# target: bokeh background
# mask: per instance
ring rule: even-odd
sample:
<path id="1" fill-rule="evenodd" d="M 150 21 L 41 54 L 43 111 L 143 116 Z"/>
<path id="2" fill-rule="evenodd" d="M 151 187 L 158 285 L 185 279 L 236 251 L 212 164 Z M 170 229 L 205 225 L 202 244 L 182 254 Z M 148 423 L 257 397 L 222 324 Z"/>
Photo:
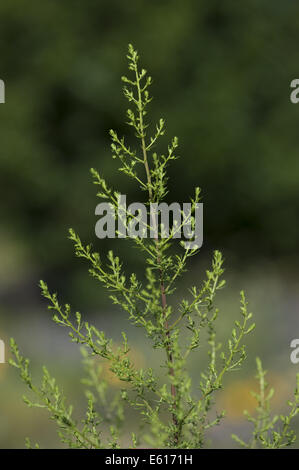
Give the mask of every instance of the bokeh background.
<path id="1" fill-rule="evenodd" d="M 125 266 L 131 271 L 142 272 L 142 262 L 124 240 L 99 241 L 94 235 L 96 195 L 88 170 L 93 166 L 132 200 L 138 200 L 138 189 L 117 171 L 117 162 L 111 159 L 108 130 L 113 127 L 121 133 L 131 132 L 124 124 L 126 103 L 121 93 L 120 76 L 126 73 L 126 48 L 130 41 L 140 50 L 143 63 L 154 78 L 151 110 L 153 119 L 161 116 L 167 118 L 167 134 L 162 143 L 176 134 L 180 140 L 180 158 L 171 167 L 169 201 L 187 201 L 193 186 L 202 187 L 204 207 L 204 244 L 179 289 L 180 296 L 190 284 L 201 280 L 215 248 L 222 250 L 226 261 L 227 288 L 219 295 L 218 305 L 221 309 L 220 335 L 226 336 L 238 311 L 240 289 L 245 288 L 258 327 L 248 343 L 249 355 L 244 369 L 227 377 L 225 390 L 219 394 L 217 409 L 227 408 L 227 419 L 213 434 L 213 447 L 232 446 L 231 433 L 249 434 L 241 410 L 254 406 L 249 391 L 254 388 L 255 356 L 260 356 L 269 372 L 269 380 L 276 388 L 274 407 L 276 412 L 282 411 L 295 386 L 295 375 L 299 367 L 290 363 L 290 341 L 299 336 L 298 214 L 299 210 L 299 107 L 290 102 L 290 83 L 298 74 L 299 4 L 294 0 L 253 0 L 249 2 L 188 0 L 181 1 L 109 0 L 52 0 L 36 1 L 2 0 L 0 4 L 0 77 L 6 83 L 6 103 L 0 106 L 0 192 L 0 337 L 8 344 L 9 336 L 15 337 L 25 355 L 30 357 L 35 377 L 39 377 L 42 364 L 46 363 L 80 411 L 83 406 L 80 357 L 77 347 L 69 343 L 66 333 L 53 324 L 37 287 L 40 277 L 48 281 L 49 287 L 118 341 L 120 328 L 127 330 L 138 362 L 146 366 L 150 350 L 139 331 L 128 327 L 124 315 L 111 306 L 106 294 L 87 272 L 87 267 L 74 257 L 71 243 L 67 239 L 67 227 L 74 227 L 84 240 L 91 241 L 101 254 L 112 248 L 125 260 Z M 14 369 L 0 364 L 0 448 L 23 447 L 26 435 L 44 447 L 59 447 L 54 426 L 43 411 L 27 409 L 21 398 L 25 390 Z M 199 377 L 200 351 L 191 368 L 195 383 Z M 111 380 L 111 387 L 120 386 Z"/>

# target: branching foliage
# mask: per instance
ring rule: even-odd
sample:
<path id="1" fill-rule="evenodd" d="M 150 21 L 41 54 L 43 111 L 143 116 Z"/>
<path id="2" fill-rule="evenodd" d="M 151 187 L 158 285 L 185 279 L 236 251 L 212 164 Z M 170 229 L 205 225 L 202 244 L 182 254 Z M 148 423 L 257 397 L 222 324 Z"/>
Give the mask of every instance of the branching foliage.
<path id="1" fill-rule="evenodd" d="M 243 292 L 241 292 L 240 317 L 235 323 L 230 337 L 224 347 L 218 342 L 216 328 L 219 312 L 215 305 L 216 293 L 225 286 L 222 254 L 218 251 L 214 252 L 211 268 L 202 283 L 191 287 L 185 297 L 178 302 L 170 301 L 180 278 L 186 270 L 189 258 L 197 254 L 198 250 L 180 246 L 175 240 L 178 227 L 173 226 L 167 238 L 160 236 L 163 229 L 159 223 L 152 238 L 135 237 L 133 241 L 144 254 L 145 264 L 145 281 L 124 272 L 120 259 L 110 250 L 106 260 L 88 244 L 84 244 L 72 228 L 69 232 L 69 238 L 73 242 L 76 256 L 88 262 L 90 274 L 106 288 L 112 302 L 125 312 L 132 324 L 142 328 L 155 349 L 163 350 L 165 359 L 162 365 L 166 373 L 162 380 L 153 369 L 137 369 L 129 355 L 130 348 L 125 332 L 121 333 L 123 343 L 117 348 L 103 331 L 83 320 L 81 313 L 72 311 L 70 305 L 61 303 L 56 293 L 52 293 L 44 281 L 39 282 L 42 294 L 47 300 L 55 323 L 67 329 L 71 340 L 82 347 L 87 376 L 83 382 L 88 388 L 86 415 L 80 425 L 72 417 L 72 407 L 68 406 L 61 390 L 45 368 L 41 386 L 34 385 L 29 369 L 29 361 L 22 356 L 13 339 L 11 345 L 14 358 L 10 363 L 19 370 L 22 379 L 35 396 L 37 401 L 24 400 L 28 405 L 45 408 L 57 425 L 61 441 L 71 447 L 97 448 L 122 446 L 122 426 L 126 411 L 131 407 L 138 411 L 144 424 L 142 430 L 137 430 L 131 437 L 133 447 L 146 444 L 154 447 L 177 448 L 200 448 L 204 446 L 207 430 L 220 423 L 225 411 L 215 414 L 213 408 L 216 394 L 222 388 L 225 374 L 238 369 L 246 358 L 245 339 L 255 327 Z M 124 94 L 130 104 L 127 114 L 127 123 L 134 131 L 137 143 L 136 149 L 131 148 L 115 130 L 110 130 L 112 156 L 120 161 L 120 170 L 134 181 L 147 195 L 148 206 L 152 203 L 161 203 L 167 194 L 167 166 L 177 158 L 178 139 L 174 136 L 163 155 L 157 151 L 157 144 L 165 132 L 165 121 L 160 118 L 151 135 L 147 112 L 151 98 L 149 88 L 152 82 L 145 69 L 140 69 L 137 51 L 130 44 L 127 57 L 129 65 L 130 77 L 122 77 Z M 203 331 L 207 332 L 210 363 L 193 385 L 187 370 L 187 362 L 192 354 L 198 354 L 198 349 L 205 336 Z M 254 440 L 269 445 L 268 431 L 273 428 L 267 414 L 267 400 L 260 397 L 257 421 L 255 423 Z M 108 201 L 117 214 L 119 193 L 110 187 L 101 174 L 92 168 L 93 181 L 97 186 L 99 199 Z M 124 386 L 112 399 L 107 399 L 107 384 L 101 374 L 101 363 L 106 362 L 114 375 Z M 283 430 L 279 436 L 273 432 L 271 443 L 277 447 L 294 439 L 289 429 L 289 423 L 295 412 L 297 396 L 289 417 L 283 418 Z M 194 208 L 200 199 L 200 188 L 195 188 L 191 212 L 188 216 L 193 223 Z M 176 253 L 170 249 L 174 244 L 181 251 Z M 130 220 L 131 213 L 123 214 Z M 264 376 L 259 369 L 260 379 Z"/>
<path id="2" fill-rule="evenodd" d="M 251 416 L 248 411 L 243 411 L 248 420 L 254 427 L 252 437 L 249 442 L 245 442 L 237 436 L 233 434 L 232 438 L 243 447 L 248 448 L 269 448 L 267 449 L 283 448 L 289 446 L 295 442 L 296 438 L 295 432 L 291 428 L 291 422 L 299 412 L 299 374 L 297 374 L 297 381 L 296 388 L 294 392 L 294 399 L 288 401 L 289 413 L 286 415 L 273 415 L 271 412 L 271 400 L 274 394 L 274 389 L 269 387 L 265 379 L 266 373 L 262 366 L 261 360 L 257 357 L 256 361 L 257 367 L 257 378 L 259 385 L 259 392 L 251 392 L 257 401 L 256 416 Z"/>

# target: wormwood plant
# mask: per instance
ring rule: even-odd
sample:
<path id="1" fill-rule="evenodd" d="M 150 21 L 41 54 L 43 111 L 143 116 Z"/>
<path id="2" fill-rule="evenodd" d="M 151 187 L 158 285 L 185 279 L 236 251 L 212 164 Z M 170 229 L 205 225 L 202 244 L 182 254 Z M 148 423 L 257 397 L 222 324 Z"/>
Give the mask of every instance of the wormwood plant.
<path id="1" fill-rule="evenodd" d="M 288 446 L 295 442 L 296 438 L 295 432 L 290 427 L 291 422 L 299 411 L 299 374 L 297 374 L 297 382 L 293 401 L 289 400 L 288 403 L 290 410 L 288 415 L 271 415 L 270 403 L 274 393 L 274 389 L 269 387 L 265 379 L 266 373 L 262 366 L 261 360 L 256 357 L 257 371 L 257 378 L 259 385 L 259 392 L 251 392 L 257 401 L 256 416 L 252 416 L 246 410 L 244 413 L 250 423 L 252 423 L 254 428 L 252 432 L 252 436 L 248 443 L 245 442 L 233 433 L 232 438 L 244 448 L 254 448 L 259 446 L 270 449 L 281 448 Z"/>
<path id="2" fill-rule="evenodd" d="M 164 350 L 163 377 L 159 377 L 152 368 L 137 368 L 129 355 L 130 348 L 125 332 L 121 333 L 121 345 L 116 346 L 98 327 L 83 320 L 81 313 L 72 310 L 69 304 L 62 304 L 56 293 L 52 293 L 44 281 L 39 281 L 42 294 L 47 300 L 55 323 L 66 328 L 72 341 L 81 345 L 86 376 L 83 381 L 86 387 L 87 410 L 84 418 L 79 422 L 73 418 L 73 409 L 67 402 L 62 390 L 44 366 L 41 385 L 35 385 L 29 369 L 29 360 L 22 356 L 15 341 L 11 340 L 13 359 L 9 362 L 18 369 L 22 379 L 31 391 L 34 398 L 23 398 L 27 406 L 45 408 L 56 424 L 61 441 L 70 447 L 93 448 L 150 446 L 158 448 L 201 448 L 205 444 L 207 430 L 221 422 L 225 412 L 214 413 L 215 396 L 222 387 L 225 374 L 239 369 L 246 357 L 244 339 L 255 328 L 243 291 L 240 300 L 240 317 L 236 320 L 227 343 L 222 346 L 217 339 L 216 325 L 219 312 L 215 305 L 215 295 L 225 286 L 222 254 L 218 251 L 214 252 L 211 269 L 206 272 L 206 277 L 201 283 L 190 288 L 185 298 L 177 302 L 172 300 L 178 282 L 186 267 L 189 258 L 198 252 L 196 248 L 180 247 L 175 238 L 177 228 L 173 226 L 167 239 L 161 236 L 161 224 L 158 225 L 155 238 L 134 237 L 133 242 L 144 254 L 146 281 L 140 282 L 135 274 L 128 275 L 124 273 L 120 259 L 110 250 L 105 261 L 89 244 L 85 245 L 73 229 L 69 230 L 69 238 L 73 242 L 76 256 L 88 262 L 90 274 L 107 289 L 112 301 L 126 313 L 130 322 L 143 330 L 155 350 Z M 112 155 L 121 161 L 120 170 L 138 184 L 141 190 L 146 192 L 148 204 L 162 202 L 167 193 L 167 167 L 177 156 L 178 138 L 173 138 L 163 155 L 154 150 L 165 130 L 165 122 L 161 118 L 150 136 L 147 111 L 150 101 L 149 88 L 152 81 L 145 69 L 138 68 L 139 56 L 130 44 L 128 54 L 130 77 L 122 77 L 124 94 L 131 106 L 127 113 L 127 122 L 133 129 L 138 144 L 135 151 L 114 130 L 110 130 Z M 298 377 L 294 401 L 289 403 L 291 410 L 288 416 L 270 417 L 269 402 L 273 392 L 268 392 L 261 363 L 257 360 L 260 391 L 255 395 L 258 403 L 256 417 L 247 416 L 254 426 L 252 439 L 247 443 L 234 435 L 235 440 L 244 447 L 281 447 L 294 443 L 295 437 L 289 425 L 298 411 L 299 398 Z M 188 360 L 193 356 L 206 336 L 208 343 L 208 367 L 198 373 L 193 385 L 187 370 Z M 99 188 L 98 197 L 110 203 L 116 214 L 119 194 L 108 185 L 102 175 L 92 168 L 93 181 Z M 142 423 L 130 437 L 124 435 L 123 426 L 126 413 L 130 413 L 130 407 L 138 411 Z M 112 396 L 103 372 L 104 362 L 109 364 L 110 371 L 125 385 Z M 194 224 L 194 209 L 200 198 L 200 189 L 196 188 L 188 217 Z M 179 252 L 175 253 L 170 249 L 174 243 Z M 131 214 L 125 213 L 129 220 Z"/>

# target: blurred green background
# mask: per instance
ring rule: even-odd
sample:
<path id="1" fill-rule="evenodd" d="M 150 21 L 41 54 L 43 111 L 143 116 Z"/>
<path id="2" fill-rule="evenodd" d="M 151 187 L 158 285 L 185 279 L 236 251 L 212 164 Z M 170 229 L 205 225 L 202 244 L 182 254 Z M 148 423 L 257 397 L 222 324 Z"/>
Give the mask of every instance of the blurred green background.
<path id="1" fill-rule="evenodd" d="M 38 280 L 42 278 L 67 301 L 119 341 L 119 327 L 127 329 L 139 362 L 145 363 L 150 351 L 137 330 L 127 328 L 124 315 L 112 308 L 106 295 L 87 273 L 87 267 L 74 258 L 71 244 L 66 237 L 68 227 L 73 226 L 85 241 L 91 241 L 102 254 L 111 248 L 119 253 L 130 271 L 141 272 L 141 261 L 125 241 L 99 241 L 94 235 L 96 195 L 88 170 L 92 165 L 132 200 L 140 200 L 139 189 L 117 171 L 118 163 L 111 159 L 108 131 L 111 127 L 123 134 L 131 131 L 124 125 L 126 104 L 121 92 L 120 76 L 126 73 L 126 48 L 130 41 L 140 50 L 142 63 L 154 78 L 152 92 L 155 98 L 151 105 L 152 118 L 166 117 L 168 131 L 163 144 L 175 134 L 180 138 L 180 158 L 171 166 L 169 201 L 187 201 L 194 185 L 202 188 L 204 207 L 204 244 L 200 254 L 195 258 L 178 294 L 183 293 L 190 282 L 199 281 L 208 267 L 213 249 L 221 249 L 226 259 L 228 286 L 219 297 L 221 335 L 226 335 L 237 313 L 239 289 L 245 288 L 258 328 L 249 343 L 249 357 L 244 370 L 228 377 L 226 390 L 219 395 L 219 404 L 228 410 L 226 421 L 211 435 L 214 447 L 231 446 L 230 432 L 248 433 L 242 417 L 242 409 L 253 406 L 249 391 L 253 386 L 255 356 L 260 355 L 277 391 L 274 402 L 276 411 L 282 410 L 294 387 L 298 367 L 290 363 L 290 341 L 299 336 L 298 214 L 299 210 L 299 107 L 290 102 L 290 83 L 298 74 L 299 4 L 293 0 L 254 0 L 246 2 L 208 0 L 162 1 L 53 0 L 33 1 L 2 0 L 0 6 L 0 77 L 6 83 L 6 103 L 0 106 L 0 182 L 1 194 L 0 217 L 0 337 L 8 343 L 8 337 L 14 336 L 38 375 L 42 364 L 47 363 L 79 409 L 83 406 L 78 376 L 82 373 L 76 346 L 69 344 L 65 332 L 54 325 L 39 295 Z M 25 390 L 13 369 L 0 364 L 0 447 L 23 447 L 25 435 L 47 447 L 59 446 L 54 430 L 43 412 L 27 409 L 20 399 Z M 192 368 L 195 381 L 199 372 L 197 358 Z"/>

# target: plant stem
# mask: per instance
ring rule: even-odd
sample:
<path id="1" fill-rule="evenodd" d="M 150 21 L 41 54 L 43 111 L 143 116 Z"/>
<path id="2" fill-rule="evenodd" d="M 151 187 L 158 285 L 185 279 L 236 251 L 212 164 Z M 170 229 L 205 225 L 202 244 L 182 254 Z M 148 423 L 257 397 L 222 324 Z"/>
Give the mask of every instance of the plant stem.
<path id="1" fill-rule="evenodd" d="M 155 237 L 154 236 L 157 252 L 157 264 L 159 268 L 162 314 L 164 318 L 164 332 L 166 339 L 166 353 L 169 366 L 169 372 L 170 376 L 174 377 L 173 358 L 171 347 L 171 342 L 168 321 L 166 317 L 167 305 L 167 301 L 163 276 L 163 270 L 161 266 L 161 259 L 159 251 L 159 242 L 158 233 L 156 229 L 156 223 L 155 216 L 152 214 L 152 220 Z M 136 68 L 136 80 L 138 95 L 138 105 L 141 143 L 143 155 L 143 160 L 147 178 L 149 202 L 153 202 L 153 197 L 151 177 L 147 154 L 147 149 L 145 141 L 144 125 L 143 120 L 143 109 L 139 75 L 138 74 L 137 65 Z M 176 431 L 174 437 L 175 442 L 177 445 L 179 440 L 178 421 L 176 415 L 172 412 L 172 418 Z M 175 408 L 176 406 L 176 386 L 171 383 L 171 393 Z"/>

